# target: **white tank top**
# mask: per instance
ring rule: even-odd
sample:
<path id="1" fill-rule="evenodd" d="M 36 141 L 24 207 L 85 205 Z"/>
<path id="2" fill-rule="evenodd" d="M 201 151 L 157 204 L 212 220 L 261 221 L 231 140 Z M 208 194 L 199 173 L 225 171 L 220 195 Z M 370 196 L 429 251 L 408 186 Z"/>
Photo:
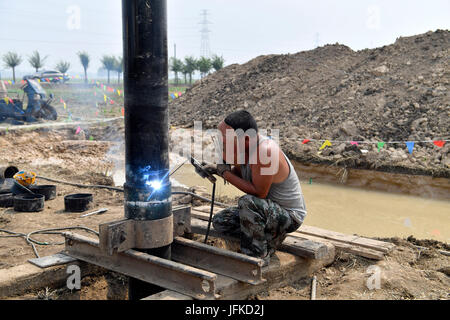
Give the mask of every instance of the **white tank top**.
<path id="1" fill-rule="evenodd" d="M 290 213 L 292 219 L 301 224 L 302 224 L 307 212 L 299 180 L 294 168 L 287 156 L 283 153 L 284 156 L 289 166 L 289 175 L 283 182 L 277 183 L 272 183 L 266 198 L 275 202 Z M 242 178 L 247 181 L 252 182 L 252 176 L 250 164 L 245 164 L 241 166 Z M 267 137 L 261 137 L 259 144 L 265 140 L 270 139 Z"/>

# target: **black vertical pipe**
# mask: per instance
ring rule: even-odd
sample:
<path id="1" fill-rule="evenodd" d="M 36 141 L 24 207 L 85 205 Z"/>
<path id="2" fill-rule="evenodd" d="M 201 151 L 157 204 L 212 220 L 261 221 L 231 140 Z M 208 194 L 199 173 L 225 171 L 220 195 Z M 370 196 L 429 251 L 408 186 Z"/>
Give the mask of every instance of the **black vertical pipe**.
<path id="1" fill-rule="evenodd" d="M 168 59 L 167 36 L 167 11 L 166 0 L 122 0 L 123 22 L 125 113 L 125 140 L 126 182 L 124 186 L 125 192 L 125 218 L 139 220 L 155 220 L 165 218 L 171 215 L 171 187 L 168 176 L 169 168 L 168 143 Z M 138 280 L 130 278 L 129 295 L 130 300 L 136 300 L 157 292 L 158 288 Z M 171 253 L 169 245 L 159 248 L 144 251 L 170 260 Z M 159 181 L 162 185 L 160 189 L 154 189 L 153 181 Z"/>

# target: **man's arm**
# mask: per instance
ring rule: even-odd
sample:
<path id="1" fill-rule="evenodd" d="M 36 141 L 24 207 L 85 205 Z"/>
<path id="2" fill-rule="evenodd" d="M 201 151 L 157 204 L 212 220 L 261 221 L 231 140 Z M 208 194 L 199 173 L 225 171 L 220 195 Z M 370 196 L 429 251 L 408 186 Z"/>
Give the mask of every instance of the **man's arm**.
<path id="1" fill-rule="evenodd" d="M 231 171 L 233 174 L 241 178 L 242 178 L 242 175 L 240 165 L 235 165 Z"/>
<path id="2" fill-rule="evenodd" d="M 273 179 L 273 175 L 261 175 L 261 169 L 267 167 L 272 166 L 270 162 L 266 164 L 261 164 L 258 156 L 258 163 L 250 165 L 252 173 L 252 182 L 247 181 L 241 178 L 241 175 L 237 176 L 234 172 L 230 171 L 225 172 L 223 176 L 226 180 L 245 193 L 253 195 L 260 198 L 266 198 L 271 186 Z M 259 147 L 264 148 L 261 152 L 266 152 L 270 159 L 270 146 L 266 145 Z"/>

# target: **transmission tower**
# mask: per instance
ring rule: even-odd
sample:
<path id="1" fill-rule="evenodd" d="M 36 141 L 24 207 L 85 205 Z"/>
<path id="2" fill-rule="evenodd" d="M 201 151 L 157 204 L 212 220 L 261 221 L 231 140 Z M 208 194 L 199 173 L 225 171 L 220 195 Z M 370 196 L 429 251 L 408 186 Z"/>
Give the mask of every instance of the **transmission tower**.
<path id="1" fill-rule="evenodd" d="M 316 48 L 319 47 L 320 43 L 320 34 L 317 32 L 315 35 L 315 46 Z"/>
<path id="2" fill-rule="evenodd" d="M 210 57 L 211 53 L 210 46 L 210 42 L 209 35 L 211 31 L 209 30 L 208 25 L 212 24 L 208 20 L 208 12 L 207 10 L 203 10 L 201 14 L 202 18 L 202 20 L 200 23 L 201 27 L 202 26 L 200 31 L 201 33 L 201 43 L 200 56 L 203 57 Z"/>

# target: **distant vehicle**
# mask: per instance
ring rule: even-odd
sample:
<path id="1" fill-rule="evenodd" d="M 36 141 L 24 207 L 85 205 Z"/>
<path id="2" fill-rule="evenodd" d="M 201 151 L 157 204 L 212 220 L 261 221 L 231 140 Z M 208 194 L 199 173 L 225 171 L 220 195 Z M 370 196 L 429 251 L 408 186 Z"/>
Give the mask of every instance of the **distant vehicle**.
<path id="1" fill-rule="evenodd" d="M 23 77 L 24 80 L 31 79 L 38 79 L 42 82 L 63 83 L 67 82 L 70 78 L 66 73 L 64 74 L 58 71 L 51 70 L 48 70 L 44 71 L 38 72 L 32 75 L 27 75 Z"/>
<path id="2" fill-rule="evenodd" d="M 8 99 L 7 96 L 0 100 L 0 122 L 8 120 L 12 120 L 14 124 L 23 124 L 23 122 L 35 122 L 40 119 L 51 120 L 57 120 L 57 113 L 55 109 L 51 104 L 54 97 L 53 94 L 47 95 L 45 91 L 37 81 L 32 79 L 26 79 L 22 89 L 27 96 L 28 100 L 28 104 L 25 110 L 23 108 L 24 99 Z M 6 91 L 5 86 L 1 87 L 1 91 Z M 6 93 L 2 93 L 3 96 Z"/>

